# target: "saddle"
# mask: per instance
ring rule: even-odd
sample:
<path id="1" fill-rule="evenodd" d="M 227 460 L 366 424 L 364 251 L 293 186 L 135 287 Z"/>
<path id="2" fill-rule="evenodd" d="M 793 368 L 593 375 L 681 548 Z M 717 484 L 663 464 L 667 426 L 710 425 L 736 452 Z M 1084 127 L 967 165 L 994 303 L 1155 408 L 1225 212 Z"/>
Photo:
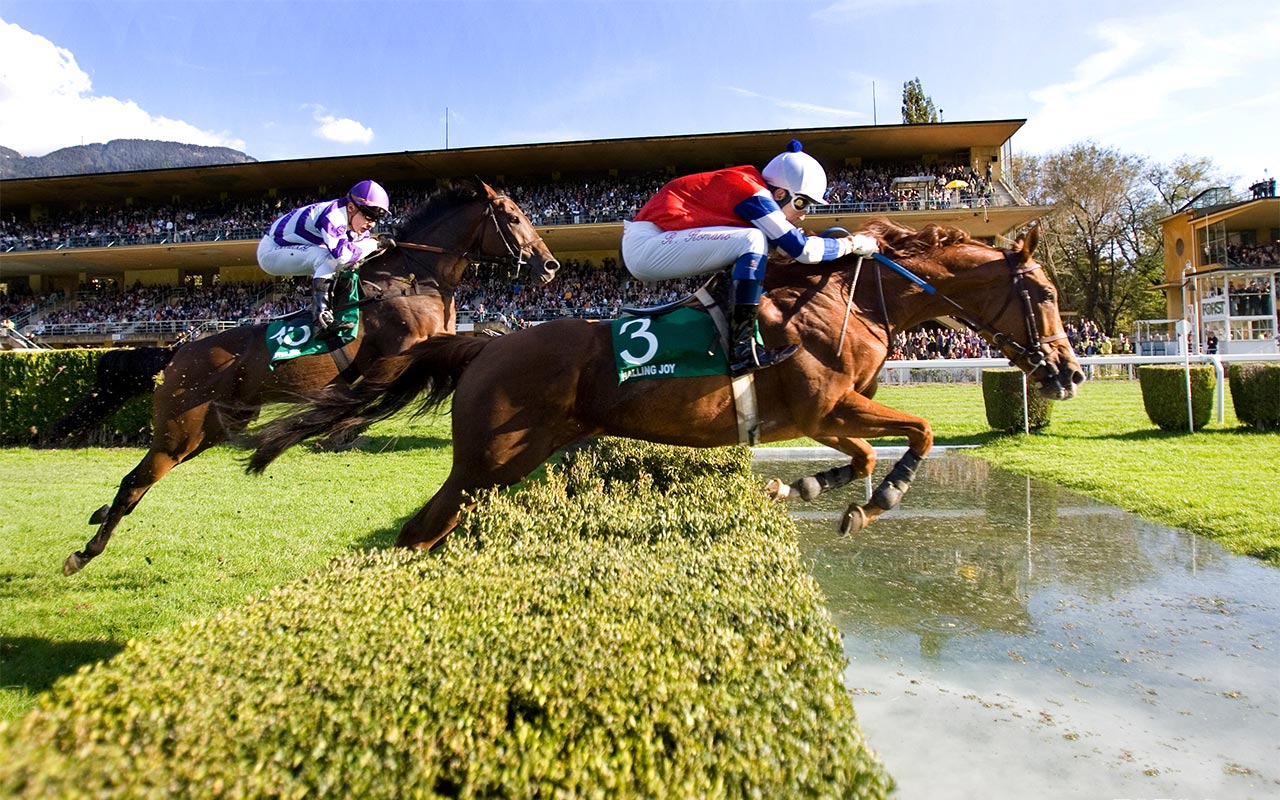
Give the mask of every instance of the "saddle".
<path id="1" fill-rule="evenodd" d="M 265 337 L 270 357 L 269 364 L 273 370 L 277 363 L 308 355 L 321 354 L 340 350 L 355 340 L 359 336 L 360 309 L 368 300 L 361 300 L 359 282 L 354 271 L 341 273 L 334 282 L 332 306 L 337 320 L 351 323 L 351 329 L 339 331 L 335 330 L 322 337 L 317 337 L 313 328 L 313 321 L 310 309 L 304 309 L 272 319 L 267 325 Z"/>

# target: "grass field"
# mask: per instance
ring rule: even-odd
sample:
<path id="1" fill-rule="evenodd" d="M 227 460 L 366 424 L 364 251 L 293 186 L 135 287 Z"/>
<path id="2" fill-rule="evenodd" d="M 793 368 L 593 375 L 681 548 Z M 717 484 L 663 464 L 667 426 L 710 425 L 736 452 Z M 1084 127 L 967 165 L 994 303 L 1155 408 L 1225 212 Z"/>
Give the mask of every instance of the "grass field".
<path id="1" fill-rule="evenodd" d="M 168 475 L 121 525 L 106 552 L 75 577 L 62 577 L 61 562 L 93 534 L 88 515 L 112 497 L 118 482 L 140 457 L 142 449 L 0 450 L 0 520 L 0 720 L 15 717 L 33 704 L 37 693 L 81 665 L 114 655 L 130 638 L 150 636 L 296 578 L 353 549 L 389 547 L 401 523 L 431 495 L 447 473 L 450 450 L 448 418 L 394 419 L 371 430 L 372 441 L 359 452 L 332 454 L 298 448 L 285 454 L 261 479 L 241 472 L 241 451 L 217 447 Z M 1243 433 L 1228 410 L 1226 422 L 1192 435 L 1162 433 L 1147 421 L 1136 382 L 1087 383 L 1076 400 L 1055 404 L 1049 428 L 1032 436 L 1001 437 L 987 430 L 979 387 L 940 385 L 883 388 L 877 400 L 932 420 L 938 443 L 978 445 L 973 453 L 998 465 L 1066 486 L 1157 521 L 1202 533 L 1233 550 L 1280 565 L 1280 528 L 1270 513 L 1280 502 L 1280 433 Z"/>

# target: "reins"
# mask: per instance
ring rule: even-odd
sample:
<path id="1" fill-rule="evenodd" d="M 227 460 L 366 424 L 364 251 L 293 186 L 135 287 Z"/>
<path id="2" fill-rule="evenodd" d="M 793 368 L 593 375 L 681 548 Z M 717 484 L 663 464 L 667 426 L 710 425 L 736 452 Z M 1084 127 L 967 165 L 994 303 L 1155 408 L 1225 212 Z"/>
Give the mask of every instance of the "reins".
<path id="1" fill-rule="evenodd" d="M 483 215 L 493 224 L 493 228 L 506 252 L 506 256 L 492 256 L 475 252 L 477 246 L 483 242 L 484 234 L 481 230 L 472 240 L 472 245 L 464 250 L 455 250 L 428 244 L 404 241 L 397 241 L 396 248 L 464 259 L 472 263 L 509 267 L 513 272 L 518 272 L 527 262 L 527 253 L 531 253 L 535 244 L 543 242 L 542 237 L 536 235 L 530 240 L 523 242 L 518 239 L 509 238 L 498 219 L 495 211 L 498 201 L 507 199 L 507 195 L 495 194 L 492 199 L 487 199 Z M 432 268 L 430 275 L 420 281 L 412 271 L 408 276 L 389 276 L 390 280 L 402 282 L 409 285 L 409 290 L 403 291 L 402 295 L 417 294 L 419 285 L 424 286 L 428 293 L 434 292 L 443 295 L 453 293 L 441 286 L 439 277 Z M 414 260 L 406 253 L 409 260 Z"/>
<path id="2" fill-rule="evenodd" d="M 1042 268 L 1034 261 L 1030 267 L 1014 263 L 1012 252 L 1004 251 L 1005 260 L 1011 271 L 1012 283 L 1008 297 L 997 316 L 1003 313 L 1015 295 L 1020 295 L 1029 341 L 1036 343 L 1034 348 L 1023 346 L 992 326 L 989 321 L 973 313 L 938 290 L 924 279 L 880 253 L 871 254 L 872 259 L 895 272 L 927 293 L 939 299 L 953 309 L 951 315 L 976 332 L 988 334 L 998 347 L 1007 347 L 1028 365 L 1028 374 L 1034 374 L 1042 369 L 1047 370 L 1047 380 L 1055 380 L 1057 373 L 1048 361 L 1041 345 L 1067 338 L 1065 333 L 1048 336 L 1040 335 L 1038 317 L 1022 276 Z M 892 332 L 881 279 L 881 271 L 877 269 L 876 274 L 881 307 L 890 344 L 892 341 Z M 861 267 L 861 259 L 856 270 Z"/>

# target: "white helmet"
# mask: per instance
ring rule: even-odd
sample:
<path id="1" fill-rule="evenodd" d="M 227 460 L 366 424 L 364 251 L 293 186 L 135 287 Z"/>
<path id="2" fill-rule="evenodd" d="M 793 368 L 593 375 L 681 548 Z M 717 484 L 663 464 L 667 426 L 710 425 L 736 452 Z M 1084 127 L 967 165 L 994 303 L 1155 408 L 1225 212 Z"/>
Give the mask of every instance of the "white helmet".
<path id="1" fill-rule="evenodd" d="M 827 178 L 824 168 L 810 155 L 802 151 L 802 144 L 794 139 L 789 143 L 787 152 L 782 153 L 772 159 L 764 168 L 761 174 L 769 185 L 785 189 L 793 195 L 802 195 L 814 204 L 826 204 Z"/>

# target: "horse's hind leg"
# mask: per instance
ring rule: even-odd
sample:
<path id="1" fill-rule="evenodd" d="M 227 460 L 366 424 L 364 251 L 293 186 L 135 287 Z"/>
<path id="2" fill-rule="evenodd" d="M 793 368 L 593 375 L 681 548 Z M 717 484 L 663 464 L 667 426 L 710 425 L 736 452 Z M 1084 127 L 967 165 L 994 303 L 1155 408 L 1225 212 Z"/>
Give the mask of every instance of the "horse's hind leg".
<path id="1" fill-rule="evenodd" d="M 119 522 L 134 509 L 146 492 L 180 461 L 168 453 L 151 449 L 142 460 L 122 481 L 112 503 L 101 507 L 90 518 L 90 524 L 99 524 L 99 529 L 83 550 L 69 555 L 63 565 L 64 575 L 72 575 L 79 571 L 93 558 L 100 554 L 105 548 Z"/>
<path id="2" fill-rule="evenodd" d="M 438 544 L 456 527 L 460 513 L 465 508 L 460 482 L 452 474 L 427 504 L 412 518 L 403 525 L 396 541 L 396 547 L 419 549 L 431 549 Z"/>
<path id="3" fill-rule="evenodd" d="M 102 506 L 90 518 L 89 523 L 99 525 L 99 529 L 83 550 L 72 554 L 63 562 L 64 575 L 75 574 L 104 550 L 114 531 L 124 516 L 130 514 L 150 488 L 180 463 L 198 454 L 225 437 L 217 435 L 209 436 L 204 429 L 205 413 L 189 413 L 188 417 L 174 420 L 158 420 L 154 423 L 157 430 L 168 431 L 167 435 L 157 436 L 147 453 L 133 470 L 124 477 L 111 504 Z"/>
<path id="4" fill-rule="evenodd" d="M 517 484 L 560 449 L 584 437 L 583 429 L 572 423 L 540 428 L 525 427 L 529 422 L 512 422 L 513 432 L 495 435 L 476 434 L 463 438 L 456 434 L 460 430 L 483 431 L 493 423 L 469 421 L 478 413 L 477 404 L 467 405 L 467 397 L 460 400 L 455 395 L 454 408 L 455 441 L 452 471 L 442 486 L 423 509 L 403 526 L 396 543 L 400 547 L 430 549 L 440 543 L 456 526 L 467 496 L 483 489 Z M 563 418 L 568 418 L 567 410 L 561 410 Z"/>
<path id="5" fill-rule="evenodd" d="M 850 463 L 819 472 L 788 484 L 778 479 L 771 479 L 766 486 L 766 490 L 772 499 L 782 500 L 798 497 L 805 501 L 811 501 L 825 492 L 840 488 L 856 480 L 864 478 L 871 474 L 876 463 L 875 451 L 865 440 L 834 437 L 814 437 L 820 443 L 834 448 L 851 456 Z"/>

